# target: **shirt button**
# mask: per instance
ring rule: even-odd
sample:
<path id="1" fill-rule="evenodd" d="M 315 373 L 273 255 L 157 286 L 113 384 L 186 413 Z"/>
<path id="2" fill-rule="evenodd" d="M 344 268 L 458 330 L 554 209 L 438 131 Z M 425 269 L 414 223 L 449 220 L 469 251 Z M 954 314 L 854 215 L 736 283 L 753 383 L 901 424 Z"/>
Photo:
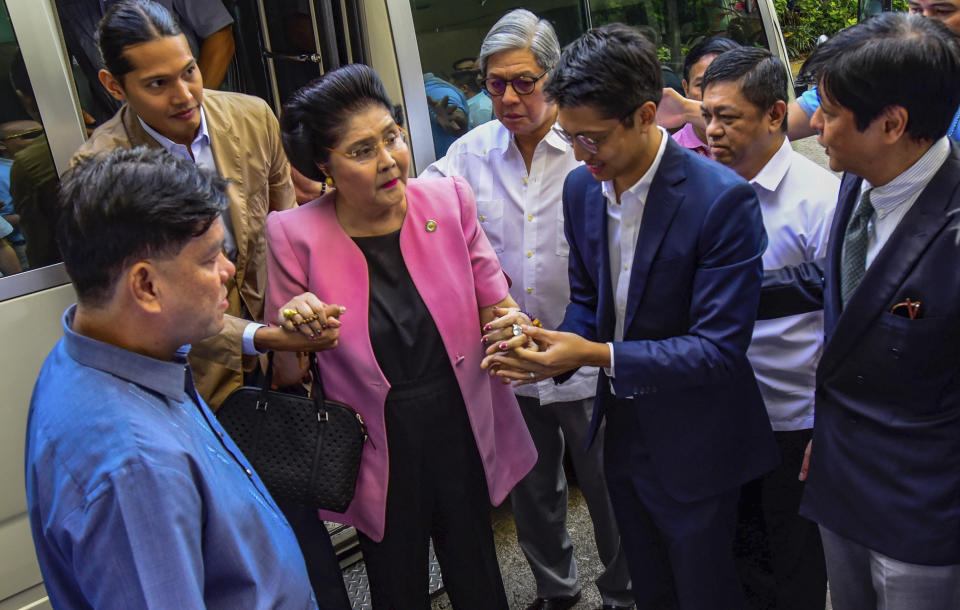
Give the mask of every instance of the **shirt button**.
<path id="1" fill-rule="evenodd" d="M 533 254 L 532 251 L 528 251 L 526 254 L 527 259 L 528 258 L 532 258 Z"/>
<path id="2" fill-rule="evenodd" d="M 527 293 L 531 293 L 533 292 L 533 288 L 531 287 L 527 287 L 526 290 Z"/>
<path id="3" fill-rule="evenodd" d="M 481 222 L 485 221 L 485 217 L 484 215 L 480 215 L 480 217 L 479 217 Z"/>
<path id="4" fill-rule="evenodd" d="M 528 215 L 528 221 L 533 221 L 534 217 L 533 215 Z"/>
<path id="5" fill-rule="evenodd" d="M 252 476 L 252 472 L 250 469 L 246 468 L 245 467 L 245 472 L 248 476 Z"/>
<path id="6" fill-rule="evenodd" d="M 527 178 L 525 177 L 521 180 L 523 180 L 523 184 L 526 185 L 527 183 Z"/>
<path id="7" fill-rule="evenodd" d="M 223 431 L 219 431 L 218 429 L 217 434 L 220 438 L 223 438 L 225 435 Z"/>
<path id="8" fill-rule="evenodd" d="M 628 265 L 624 265 L 623 268 L 624 270 L 628 270 Z"/>

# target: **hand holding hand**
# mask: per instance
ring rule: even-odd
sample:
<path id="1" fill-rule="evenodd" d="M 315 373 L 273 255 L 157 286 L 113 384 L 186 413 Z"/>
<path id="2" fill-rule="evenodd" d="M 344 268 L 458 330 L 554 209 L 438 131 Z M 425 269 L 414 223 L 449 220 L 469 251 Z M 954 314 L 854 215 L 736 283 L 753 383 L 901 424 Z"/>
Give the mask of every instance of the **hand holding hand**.
<path id="1" fill-rule="evenodd" d="M 517 347 L 528 347 L 538 352 L 538 347 L 530 342 L 529 338 L 522 330 L 522 326 L 533 324 L 528 316 L 517 308 L 509 308 L 495 307 L 493 311 L 494 315 L 500 316 L 484 326 L 481 341 L 486 348 L 486 354 L 490 355 L 502 351 L 513 349 Z"/>
<path id="2" fill-rule="evenodd" d="M 530 326 L 522 326 L 523 333 L 532 340 L 532 344 L 538 346 L 538 351 L 522 347 L 505 350 L 498 350 L 484 358 L 480 366 L 500 378 L 506 383 L 512 382 L 516 386 L 532 383 L 563 373 L 582 366 L 609 366 L 609 351 L 606 344 L 592 342 L 572 333 L 546 330 Z"/>
<path id="3" fill-rule="evenodd" d="M 333 304 L 325 304 L 312 293 L 307 292 L 294 297 L 279 309 L 276 320 L 280 328 L 270 327 L 259 329 L 254 337 L 255 344 L 259 350 L 316 352 L 334 348 L 338 343 L 339 328 L 343 325 L 339 318 L 346 311 L 345 307 Z"/>

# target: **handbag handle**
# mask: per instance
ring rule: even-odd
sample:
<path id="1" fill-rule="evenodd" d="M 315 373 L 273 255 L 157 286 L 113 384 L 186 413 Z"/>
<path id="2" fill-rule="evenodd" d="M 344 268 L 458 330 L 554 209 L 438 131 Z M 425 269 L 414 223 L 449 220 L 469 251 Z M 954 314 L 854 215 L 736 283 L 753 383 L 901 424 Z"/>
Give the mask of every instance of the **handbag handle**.
<path id="1" fill-rule="evenodd" d="M 312 380 L 312 399 L 317 410 L 318 418 L 324 419 L 323 414 L 327 413 L 324 406 L 325 396 L 315 353 L 309 351 L 309 369 L 311 373 Z M 269 394 L 272 384 L 272 379 L 274 367 L 274 353 L 272 350 L 268 352 L 268 364 L 266 373 L 261 387 L 261 391 L 258 409 L 261 404 L 265 409 L 268 402 Z"/>

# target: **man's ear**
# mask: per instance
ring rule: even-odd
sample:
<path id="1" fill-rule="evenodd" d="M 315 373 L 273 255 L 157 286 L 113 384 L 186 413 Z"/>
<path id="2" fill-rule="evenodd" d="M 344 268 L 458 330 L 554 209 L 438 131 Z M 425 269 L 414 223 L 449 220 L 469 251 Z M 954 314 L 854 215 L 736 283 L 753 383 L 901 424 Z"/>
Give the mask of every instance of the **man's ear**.
<path id="1" fill-rule="evenodd" d="M 880 122 L 881 132 L 881 136 L 886 143 L 893 143 L 900 139 L 904 136 L 909 119 L 908 112 L 903 106 L 889 106 L 883 110 L 879 116 L 875 120 Z"/>
<path id="2" fill-rule="evenodd" d="M 682 88 L 684 92 L 684 97 L 690 98 L 689 91 L 689 86 L 687 81 L 685 78 L 681 80 Z"/>
<path id="3" fill-rule="evenodd" d="M 98 73 L 98 77 L 102 85 L 113 97 L 119 101 L 126 101 L 126 95 L 121 81 L 115 77 L 112 73 L 105 69 L 100 69 Z"/>
<path id="4" fill-rule="evenodd" d="M 767 111 L 767 118 L 770 123 L 771 131 L 779 131 L 787 116 L 787 103 L 781 100 L 777 100 Z"/>
<path id="5" fill-rule="evenodd" d="M 123 285 L 127 291 L 130 302 L 145 312 L 154 314 L 162 312 L 161 289 L 157 267 L 147 261 L 139 261 L 126 270 Z"/>
<path id="6" fill-rule="evenodd" d="M 647 101 L 635 110 L 632 116 L 635 124 L 648 125 L 656 125 L 656 119 L 657 107 L 655 103 L 651 101 Z"/>

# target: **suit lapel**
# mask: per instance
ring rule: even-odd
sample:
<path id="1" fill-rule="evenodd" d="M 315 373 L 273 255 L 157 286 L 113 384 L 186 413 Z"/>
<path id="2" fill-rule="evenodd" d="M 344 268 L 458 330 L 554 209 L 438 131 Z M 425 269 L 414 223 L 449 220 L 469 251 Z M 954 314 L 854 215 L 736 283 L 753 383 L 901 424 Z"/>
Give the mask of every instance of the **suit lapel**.
<path id="1" fill-rule="evenodd" d="M 230 182 L 228 189 L 229 209 L 234 236 L 237 246 L 237 285 L 242 287 L 248 254 L 248 215 L 249 211 L 244 203 L 247 186 L 241 160 L 242 148 L 239 136 L 234 128 L 230 113 L 223 109 L 215 94 L 205 89 L 203 107 L 213 155 L 218 174 Z"/>
<path id="2" fill-rule="evenodd" d="M 128 104 L 125 104 L 122 109 L 121 120 L 131 148 L 142 146 L 146 146 L 150 148 L 162 148 L 162 145 L 149 134 L 144 129 L 137 115 L 132 110 Z"/>
<path id="3" fill-rule="evenodd" d="M 611 278 L 608 238 L 607 200 L 602 191 L 601 183 L 593 180 L 584 193 L 584 201 L 586 208 L 584 216 L 584 221 L 586 229 L 585 234 L 597 250 L 600 266 L 597 282 L 598 291 L 597 316 L 597 338 L 601 339 L 613 337 L 615 326 L 615 308 Z"/>
<path id="4" fill-rule="evenodd" d="M 629 292 L 624 327 L 625 332 L 631 325 L 646 287 L 646 282 L 650 269 L 667 231 L 685 196 L 678 186 L 685 178 L 683 167 L 684 160 L 680 147 L 668 136 L 663 136 L 669 139 L 658 169 L 654 176 L 644 205 L 637 242 L 635 248 L 629 287 Z"/>
<path id="5" fill-rule="evenodd" d="M 953 147 L 950 155 L 901 221 L 868 269 L 860 284 L 837 319 L 833 334 L 825 348 L 821 365 L 830 368 L 851 349 L 856 341 L 888 307 L 906 278 L 930 244 L 953 218 L 948 214 L 960 177 L 960 156 Z M 849 200 L 844 202 L 845 217 L 849 218 L 853 205 Z M 835 246 L 835 259 L 839 259 L 842 246 L 842 229 L 839 238 L 841 242 Z M 833 285 L 839 290 L 839 275 Z M 857 188 L 851 200 L 856 201 Z"/>

